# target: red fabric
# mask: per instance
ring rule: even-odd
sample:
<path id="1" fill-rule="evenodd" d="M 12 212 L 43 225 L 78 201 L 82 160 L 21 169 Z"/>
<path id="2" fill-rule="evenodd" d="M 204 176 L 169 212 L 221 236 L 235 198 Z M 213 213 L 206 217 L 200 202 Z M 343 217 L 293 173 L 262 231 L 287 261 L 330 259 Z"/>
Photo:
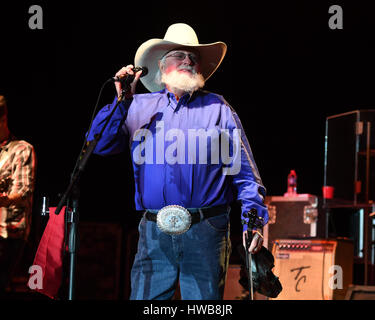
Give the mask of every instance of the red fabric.
<path id="1" fill-rule="evenodd" d="M 33 264 L 41 267 L 43 271 L 43 289 L 35 289 L 35 290 L 53 299 L 57 298 L 58 291 L 61 285 L 62 277 L 64 234 L 64 227 L 65 207 L 60 211 L 59 216 L 55 214 L 56 207 L 52 208 L 48 208 L 50 213 L 48 222 L 43 234 L 36 253 Z"/>

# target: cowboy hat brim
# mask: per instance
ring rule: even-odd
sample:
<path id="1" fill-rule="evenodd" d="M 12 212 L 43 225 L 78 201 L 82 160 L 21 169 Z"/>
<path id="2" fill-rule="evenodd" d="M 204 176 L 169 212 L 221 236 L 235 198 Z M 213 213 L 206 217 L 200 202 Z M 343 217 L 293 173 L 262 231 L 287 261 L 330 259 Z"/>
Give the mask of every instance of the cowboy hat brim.
<path id="1" fill-rule="evenodd" d="M 194 49 L 198 51 L 200 55 L 200 66 L 202 75 L 206 81 L 213 73 L 214 73 L 221 63 L 227 51 L 227 45 L 223 42 L 218 42 L 207 44 L 182 44 L 161 39 L 150 39 L 142 44 L 138 49 L 135 56 L 134 63 L 135 66 L 146 67 L 149 73 L 140 79 L 144 86 L 151 92 L 160 91 L 165 87 L 156 81 L 156 75 L 159 70 L 158 61 L 168 52 L 175 49 L 180 48 Z"/>

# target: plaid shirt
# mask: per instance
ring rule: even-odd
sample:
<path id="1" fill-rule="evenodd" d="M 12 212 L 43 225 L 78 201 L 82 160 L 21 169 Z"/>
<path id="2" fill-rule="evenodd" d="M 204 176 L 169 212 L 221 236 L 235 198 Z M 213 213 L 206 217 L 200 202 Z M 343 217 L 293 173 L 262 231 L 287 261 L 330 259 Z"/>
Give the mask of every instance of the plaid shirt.
<path id="1" fill-rule="evenodd" d="M 32 203 L 34 184 L 36 160 L 33 146 L 22 140 L 17 140 L 13 135 L 7 140 L 0 145 L 0 193 L 4 193 L 8 195 L 16 193 L 21 194 L 23 200 L 21 205 L 12 205 L 0 208 L 0 237 L 7 238 L 21 238 L 26 239 L 30 231 Z"/>

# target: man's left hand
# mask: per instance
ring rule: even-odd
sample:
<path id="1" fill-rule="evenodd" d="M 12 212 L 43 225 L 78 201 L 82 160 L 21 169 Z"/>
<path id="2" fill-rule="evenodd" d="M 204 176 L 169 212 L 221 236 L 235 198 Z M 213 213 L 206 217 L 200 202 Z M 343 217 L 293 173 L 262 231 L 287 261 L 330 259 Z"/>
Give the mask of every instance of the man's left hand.
<path id="1" fill-rule="evenodd" d="M 259 252 L 262 247 L 263 243 L 263 237 L 260 229 L 255 230 L 249 231 L 253 233 L 253 237 L 251 243 L 249 247 L 249 253 L 253 254 Z M 246 236 L 248 231 L 245 231 L 243 233 L 243 245 L 246 251 Z"/>

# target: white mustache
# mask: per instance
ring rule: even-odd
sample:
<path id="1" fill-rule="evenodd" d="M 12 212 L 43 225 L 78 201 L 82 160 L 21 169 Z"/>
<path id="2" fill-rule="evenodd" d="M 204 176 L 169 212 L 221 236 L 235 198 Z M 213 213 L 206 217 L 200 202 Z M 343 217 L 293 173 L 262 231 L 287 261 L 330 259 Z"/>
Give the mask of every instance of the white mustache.
<path id="1" fill-rule="evenodd" d="M 187 70 L 194 74 L 197 74 L 196 70 L 192 67 L 188 65 L 182 65 L 178 67 L 177 70 Z"/>
<path id="2" fill-rule="evenodd" d="M 193 69 L 192 74 L 180 73 L 177 69 L 172 71 L 167 74 L 163 73 L 161 78 L 161 82 L 170 86 L 170 87 L 177 88 L 183 90 L 187 92 L 193 92 L 204 86 L 205 81 L 202 75 L 194 70 Z M 192 67 L 182 67 L 181 69 L 190 70 Z"/>

